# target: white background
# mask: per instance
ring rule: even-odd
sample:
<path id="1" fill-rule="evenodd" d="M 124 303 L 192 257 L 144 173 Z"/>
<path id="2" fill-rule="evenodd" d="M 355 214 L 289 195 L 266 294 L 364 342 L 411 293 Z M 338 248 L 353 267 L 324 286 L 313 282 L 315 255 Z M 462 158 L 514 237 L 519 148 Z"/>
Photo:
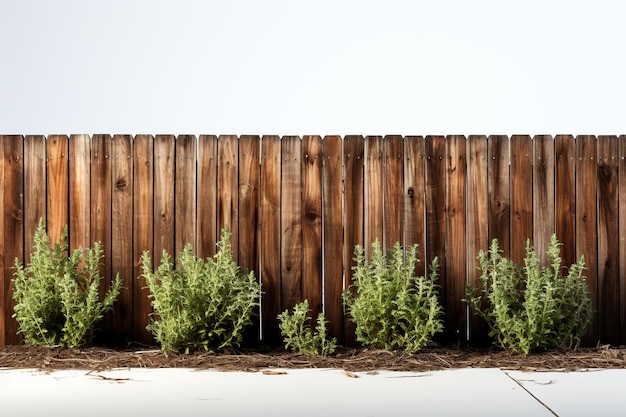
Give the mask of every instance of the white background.
<path id="1" fill-rule="evenodd" d="M 41 134 L 65 133 L 278 134 L 558 134 L 626 134 L 626 12 L 620 0 L 431 1 L 357 0 L 311 1 L 190 1 L 0 0 L 0 133 Z"/>

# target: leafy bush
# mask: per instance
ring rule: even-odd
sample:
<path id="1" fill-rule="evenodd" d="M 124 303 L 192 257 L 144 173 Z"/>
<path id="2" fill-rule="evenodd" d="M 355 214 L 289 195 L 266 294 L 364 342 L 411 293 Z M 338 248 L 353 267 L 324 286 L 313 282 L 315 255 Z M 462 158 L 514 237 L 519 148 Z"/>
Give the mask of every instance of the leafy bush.
<path id="1" fill-rule="evenodd" d="M 325 319 L 324 314 L 320 313 L 317 318 L 317 323 L 314 331 L 307 322 L 312 318 L 307 316 L 310 311 L 308 301 L 309 300 L 305 300 L 293 307 L 293 315 L 286 310 L 277 316 L 280 321 L 279 325 L 283 339 L 286 348 L 294 351 L 311 355 L 317 355 L 326 356 L 335 352 L 336 346 L 336 338 L 328 339 L 327 322 Z"/>
<path id="2" fill-rule="evenodd" d="M 497 239 L 494 239 L 488 252 L 480 251 L 478 256 L 482 288 L 468 288 L 466 300 L 475 312 L 486 320 L 490 328 L 489 336 L 494 339 L 494 344 L 508 351 L 524 354 L 537 350 L 545 350 L 557 347 L 577 347 L 592 316 L 592 307 L 588 286 L 583 275 L 584 265 L 584 256 L 570 267 L 567 276 L 561 276 L 560 244 L 553 233 L 547 251 L 549 265 L 541 268 L 536 252 L 527 239 L 524 266 L 517 265 L 502 256 Z"/>
<path id="3" fill-rule="evenodd" d="M 61 243 L 57 243 L 51 248 L 43 219 L 41 219 L 34 235 L 34 250 L 30 262 L 26 267 L 16 258 L 13 298 L 16 302 L 13 316 L 18 321 L 19 327 L 18 333 L 24 334 L 25 344 L 60 345 L 71 347 L 78 347 L 91 342 L 96 323 L 101 319 L 105 311 L 111 310 L 121 288 L 119 274 L 101 302 L 99 298 L 99 288 L 101 279 L 99 272 L 102 249 L 99 242 L 95 243 L 93 249 L 78 249 L 69 254 L 68 232 L 66 227 L 62 236 Z"/>
<path id="4" fill-rule="evenodd" d="M 244 327 L 251 323 L 251 316 L 260 296 L 260 284 L 256 282 L 253 272 L 244 273 L 233 260 L 229 232 L 223 231 L 218 246 L 218 251 L 213 259 L 198 259 L 192 253 L 191 244 L 186 245 L 177 260 L 177 270 L 171 257 L 164 251 L 159 267 L 152 274 L 152 263 L 149 252 L 144 252 L 142 256 L 143 275 L 146 279 L 154 312 L 147 327 L 165 351 L 177 351 L 184 350 L 187 354 L 192 349 L 203 348 L 207 350 L 211 348 L 222 349 L 240 344 Z"/>
<path id="5" fill-rule="evenodd" d="M 443 330 L 442 309 L 438 300 L 438 288 L 435 282 L 438 277 L 438 258 L 432 259 L 430 278 L 414 276 L 418 260 L 416 244 L 404 255 L 399 243 L 396 243 L 386 256 L 382 254 L 381 244 L 377 241 L 372 244 L 371 262 L 366 260 L 363 247 L 356 245 L 355 252 L 354 283 L 351 287 L 356 287 L 356 295 L 349 289 L 344 291 L 343 298 L 352 319 L 356 324 L 356 333 L 357 341 L 378 348 L 389 350 L 402 349 L 410 353 L 417 351 L 431 342 L 434 335 Z"/>

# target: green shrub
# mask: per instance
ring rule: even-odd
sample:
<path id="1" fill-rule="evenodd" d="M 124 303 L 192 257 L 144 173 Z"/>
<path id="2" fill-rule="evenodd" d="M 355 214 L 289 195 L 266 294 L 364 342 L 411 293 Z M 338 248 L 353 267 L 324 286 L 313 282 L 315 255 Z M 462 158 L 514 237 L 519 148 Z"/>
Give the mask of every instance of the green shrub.
<path id="1" fill-rule="evenodd" d="M 13 298 L 16 302 L 13 316 L 17 321 L 19 326 L 18 333 L 24 334 L 25 344 L 62 345 L 68 347 L 78 347 L 91 342 L 96 324 L 107 310 L 111 310 L 121 288 L 119 274 L 101 302 L 99 298 L 99 289 L 101 278 L 99 274 L 100 262 L 103 256 L 100 242 L 95 242 L 93 249 L 76 249 L 69 255 L 68 233 L 66 227 L 62 236 L 61 243 L 57 243 L 51 248 L 43 219 L 41 219 L 34 235 L 34 250 L 30 262 L 26 267 L 16 259 Z"/>
<path id="2" fill-rule="evenodd" d="M 307 316 L 310 311 L 308 301 L 309 300 L 305 300 L 293 307 L 293 315 L 286 310 L 277 316 L 280 321 L 279 325 L 286 349 L 311 355 L 317 355 L 326 356 L 335 352 L 336 348 L 336 338 L 328 339 L 327 322 L 322 312 L 317 316 L 317 323 L 314 331 L 307 322 L 312 318 Z"/>
<path id="3" fill-rule="evenodd" d="M 229 233 L 223 230 L 215 258 L 199 259 L 192 254 L 191 244 L 187 245 L 179 255 L 176 268 L 171 257 L 164 251 L 159 267 L 152 273 L 152 263 L 149 252 L 144 252 L 142 256 L 143 275 L 146 279 L 154 312 L 147 327 L 165 351 L 189 351 L 194 349 L 203 348 L 207 350 L 211 348 L 223 349 L 241 344 L 243 327 L 251 323 L 251 316 L 260 296 L 260 284 L 255 280 L 253 272 L 243 273 L 233 259 Z"/>
<path id="4" fill-rule="evenodd" d="M 475 312 L 486 320 L 490 328 L 489 336 L 492 337 L 495 345 L 509 351 L 525 355 L 532 351 L 549 349 L 557 347 L 577 347 L 592 317 L 592 306 L 587 283 L 583 275 L 584 265 L 584 257 L 570 267 L 567 275 L 561 276 L 560 244 L 553 233 L 547 250 L 548 266 L 540 267 L 537 255 L 528 239 L 526 245 L 526 253 L 523 267 L 503 257 L 496 239 L 494 239 L 488 252 L 480 251 L 478 256 L 482 288 L 468 288 L 466 300 Z"/>
<path id="5" fill-rule="evenodd" d="M 405 256 L 398 242 L 384 257 L 379 241 L 373 242 L 371 262 L 365 258 L 364 249 L 357 245 L 355 251 L 354 284 L 356 295 L 349 289 L 344 291 L 343 298 L 351 318 L 356 324 L 356 338 L 360 343 L 387 350 L 402 349 L 409 353 L 416 352 L 431 342 L 434 335 L 443 330 L 442 309 L 438 300 L 438 288 L 435 282 L 438 276 L 438 258 L 432 260 L 430 277 L 416 277 L 415 268 L 418 262 L 417 245 L 413 246 Z"/>

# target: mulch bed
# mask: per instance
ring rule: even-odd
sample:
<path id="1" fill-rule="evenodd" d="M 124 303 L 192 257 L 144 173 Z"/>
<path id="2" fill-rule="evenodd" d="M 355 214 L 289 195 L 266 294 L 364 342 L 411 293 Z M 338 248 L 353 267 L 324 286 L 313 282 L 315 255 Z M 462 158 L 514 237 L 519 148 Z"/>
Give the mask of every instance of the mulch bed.
<path id="1" fill-rule="evenodd" d="M 405 371 L 428 371 L 469 367 L 478 368 L 497 368 L 509 370 L 536 371 L 572 371 L 596 368 L 626 368 L 626 347 L 615 347 L 605 346 L 572 350 L 560 350 L 532 354 L 525 357 L 495 350 L 464 348 L 427 348 L 415 354 L 407 354 L 362 348 L 358 349 L 341 348 L 331 357 L 315 357 L 276 350 L 244 350 L 225 353 L 199 352 L 186 355 L 173 353 L 166 353 L 154 348 L 138 348 L 116 349 L 97 347 L 70 349 L 59 347 L 27 346 L 8 346 L 0 350 L 0 368 L 34 368 L 42 370 L 71 369 L 105 370 L 116 368 L 175 368 L 215 369 L 222 371 L 256 371 L 268 368 L 337 368 L 355 372 L 382 370 Z"/>

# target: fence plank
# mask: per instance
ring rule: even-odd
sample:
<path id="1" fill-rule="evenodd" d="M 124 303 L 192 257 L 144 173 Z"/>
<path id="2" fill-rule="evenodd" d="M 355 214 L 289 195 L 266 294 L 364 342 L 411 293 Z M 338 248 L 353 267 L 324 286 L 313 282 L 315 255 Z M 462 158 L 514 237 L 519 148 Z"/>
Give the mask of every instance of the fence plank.
<path id="1" fill-rule="evenodd" d="M 338 136 L 326 136 L 323 141 L 323 195 L 322 199 L 323 207 L 323 234 L 324 238 L 323 253 L 323 267 L 324 311 L 326 319 L 329 320 L 329 332 L 331 337 L 336 337 L 339 343 L 343 343 L 344 336 L 343 331 L 343 309 L 341 295 L 344 287 L 343 280 L 343 230 L 342 207 L 342 139 Z"/>
<path id="2" fill-rule="evenodd" d="M 281 141 L 279 136 L 262 136 L 261 167 L 261 223 L 262 229 L 260 234 L 261 242 L 261 277 L 263 294 L 262 299 L 262 338 L 269 343 L 276 343 L 279 339 L 280 335 L 277 324 L 277 316 L 281 311 L 281 216 Z"/>
<path id="3" fill-rule="evenodd" d="M 488 153 L 488 141 L 486 136 L 478 135 L 471 135 L 468 139 L 468 160 L 467 209 L 467 233 L 468 283 L 475 287 L 480 285 L 480 274 L 476 267 L 478 266 L 477 257 L 480 250 L 487 250 L 489 245 L 488 228 L 488 165 L 487 161 Z M 489 343 L 488 328 L 484 320 L 475 314 L 470 315 L 469 341 L 474 345 L 485 345 Z"/>
<path id="4" fill-rule="evenodd" d="M 390 249 L 396 242 L 403 246 L 403 229 L 404 177 L 404 141 L 402 136 L 396 135 L 390 135 L 385 137 L 383 145 L 384 147 L 384 228 L 385 248 Z"/>
<path id="5" fill-rule="evenodd" d="M 577 257 L 584 255 L 586 262 L 586 275 L 592 296 L 593 311 L 598 313 L 597 242 L 596 215 L 597 191 L 596 181 L 597 165 L 597 145 L 595 136 L 581 135 L 576 138 L 577 169 L 576 174 L 576 253 Z M 599 314 L 596 314 L 582 342 L 587 345 L 598 343 L 599 329 Z"/>
<path id="6" fill-rule="evenodd" d="M 153 223 L 154 219 L 153 212 L 153 186 L 154 180 L 153 139 L 152 135 L 136 135 L 133 144 L 133 270 L 133 336 L 135 341 L 149 345 L 152 341 L 152 334 L 145 329 L 149 322 L 149 316 L 152 312 L 151 304 L 149 298 L 149 291 L 146 287 L 147 283 L 143 273 L 141 258 L 144 251 L 153 252 Z"/>
<path id="7" fill-rule="evenodd" d="M 284 136 L 282 140 L 281 195 L 281 310 L 291 309 L 302 300 L 302 208 L 301 139 L 296 136 Z"/>
<path id="8" fill-rule="evenodd" d="M 495 238 L 499 241 L 500 248 L 503 252 L 503 256 L 510 257 L 510 222 L 509 183 L 509 141 L 507 136 L 501 135 L 491 135 L 488 140 L 488 180 L 489 210 L 488 214 L 489 222 L 489 241 Z"/>
<path id="9" fill-rule="evenodd" d="M 513 135 L 510 140 L 510 172 L 511 178 L 510 182 L 511 222 L 511 259 L 518 264 L 522 264 L 525 254 L 525 247 L 527 239 L 533 240 L 533 142 L 529 135 Z"/>
<path id="10" fill-rule="evenodd" d="M 302 140 L 302 264 L 302 298 L 307 299 L 311 310 L 311 317 L 316 319 L 318 314 L 322 312 L 322 228 L 322 142 L 320 136 L 304 136 Z"/>
<path id="11" fill-rule="evenodd" d="M 2 177 L 3 181 L 2 210 L 3 218 L 2 235 L 2 267 L 0 281 L 3 293 L 0 308 L 3 312 L 4 317 L 0 317 L 0 346 L 7 344 L 16 344 L 22 339 L 17 334 L 17 322 L 11 316 L 14 310 L 13 285 L 14 260 L 18 259 L 22 263 L 24 259 L 23 252 L 24 247 L 23 230 L 23 211 L 24 149 L 23 138 L 19 135 L 5 135 L 0 137 L 0 145 L 2 149 L 3 172 Z"/>
<path id="12" fill-rule="evenodd" d="M 467 322 L 466 305 L 461 301 L 465 296 L 467 273 L 467 260 L 466 256 L 467 242 L 467 225 L 466 221 L 467 203 L 466 187 L 467 179 L 467 150 L 466 137 L 459 135 L 453 135 L 446 138 L 447 149 L 446 184 L 446 198 L 447 202 L 446 219 L 447 226 L 446 231 L 446 281 L 448 300 L 445 306 L 448 325 L 445 331 L 449 340 L 455 340 L 459 346 L 467 340 L 466 327 Z"/>
<path id="13" fill-rule="evenodd" d="M 111 143 L 111 136 L 104 134 L 97 134 L 92 137 L 91 146 L 91 216 L 90 233 L 93 241 L 102 243 L 104 261 L 100 269 L 101 282 L 100 289 L 101 300 L 110 287 L 112 276 L 112 237 L 111 233 L 112 217 L 112 204 Z M 111 334 L 113 312 L 106 312 L 99 326 L 103 330 L 97 337 L 103 340 Z"/>
<path id="14" fill-rule="evenodd" d="M 576 192 L 575 172 L 576 162 L 576 146 L 574 137 L 571 135 L 557 135 L 555 138 L 555 157 L 556 161 L 555 178 L 555 207 L 556 231 L 557 237 L 563 245 L 561 249 L 563 264 L 569 266 L 576 262 L 576 200 L 575 196 Z"/>
<path id="15" fill-rule="evenodd" d="M 534 222 L 534 247 L 538 255 L 542 265 L 547 265 L 547 255 L 546 253 L 551 236 L 555 231 L 556 214 L 555 211 L 555 143 L 553 138 L 548 135 L 539 135 L 534 137 L 534 150 L 535 156 L 533 180 Z"/>
<path id="16" fill-rule="evenodd" d="M 197 194 L 198 201 L 197 208 L 197 256 L 200 258 L 212 257 L 215 253 L 218 236 L 217 223 L 217 136 L 213 135 L 200 135 L 198 141 Z"/>
<path id="17" fill-rule="evenodd" d="M 111 229 L 113 246 L 111 259 L 113 274 L 119 273 L 123 286 L 118 297 L 116 311 L 113 317 L 113 326 L 114 338 L 119 342 L 127 342 L 132 340 L 133 322 L 133 242 L 132 206 L 133 200 L 132 191 L 133 187 L 132 160 L 132 139 L 130 135 L 114 135 L 111 146 L 112 160 L 111 168 L 113 189 L 112 194 L 112 209 L 114 214 Z"/>
<path id="18" fill-rule="evenodd" d="M 10 340 L 7 340 L 7 323 L 10 318 L 11 314 L 8 308 L 7 301 L 9 297 L 7 287 L 10 283 L 10 279 L 5 276 L 5 272 L 6 257 L 4 256 L 5 248 L 4 238 L 0 238 L 0 252 L 3 256 L 0 256 L 0 348 L 4 347 L 8 344 L 10 344 Z M 5 192 L 4 169 L 4 153 L 3 144 L 5 135 L 0 135 L 0 164 L 0 179 L 2 182 L 0 188 L 0 236 L 4 236 L 4 200 Z"/>
<path id="19" fill-rule="evenodd" d="M 88 248 L 92 246 L 90 231 L 90 215 L 91 211 L 90 190 L 90 136 L 83 134 L 70 135 L 69 144 L 69 196 L 70 200 L 69 207 L 70 211 L 69 216 L 69 229 L 70 247 L 72 250 L 78 248 Z"/>
<path id="20" fill-rule="evenodd" d="M 24 140 L 24 249 L 25 263 L 29 263 L 34 245 L 34 234 L 41 218 L 46 219 L 46 162 L 45 158 L 46 138 L 42 135 L 27 135 Z"/>
<path id="21" fill-rule="evenodd" d="M 384 163 L 383 165 L 384 151 L 383 138 L 380 136 L 367 136 L 365 139 L 365 165 L 364 188 L 365 202 L 364 211 L 365 233 L 364 237 L 365 241 L 365 253 L 368 258 L 371 254 L 371 246 L 373 242 L 378 241 L 385 252 L 386 248 L 384 238 L 384 219 L 383 215 L 384 199 Z"/>
<path id="22" fill-rule="evenodd" d="M 426 170 L 426 186 L 425 190 L 426 212 L 426 241 L 425 260 L 427 269 L 436 256 L 439 260 L 439 269 L 440 301 L 442 306 L 447 306 L 449 297 L 447 293 L 448 287 L 446 265 L 447 264 L 445 243 L 446 233 L 446 141 L 445 136 L 427 136 L 425 140 Z M 454 326 L 446 319 L 446 328 Z"/>
<path id="23" fill-rule="evenodd" d="M 356 135 L 349 135 L 344 138 L 344 196 L 344 260 L 343 264 L 344 270 L 344 284 L 346 288 L 352 285 L 353 268 L 355 264 L 354 259 L 354 250 L 356 245 L 364 246 L 364 181 L 365 149 L 363 137 Z M 346 314 L 344 321 L 344 343 L 349 346 L 355 344 L 355 325 Z"/>
<path id="24" fill-rule="evenodd" d="M 65 135 L 49 135 L 47 143 L 47 155 L 48 159 L 47 166 L 47 188 L 48 192 L 47 199 L 47 232 L 51 243 L 59 243 L 64 229 L 68 226 L 69 216 L 69 161 L 68 157 L 69 149 L 69 138 Z"/>
<path id="25" fill-rule="evenodd" d="M 231 232 L 231 244 L 235 261 L 238 261 L 238 253 L 239 229 L 237 211 L 238 213 L 238 196 L 239 192 L 238 175 L 239 165 L 238 156 L 238 138 L 234 135 L 220 135 L 218 142 L 218 230 L 226 229 Z"/>
<path id="26" fill-rule="evenodd" d="M 154 217 L 153 267 L 156 269 L 160 263 L 163 250 L 173 257 L 178 256 L 175 252 L 174 239 L 174 183 L 172 180 L 175 176 L 175 137 L 172 135 L 156 135 L 154 143 Z"/>
<path id="27" fill-rule="evenodd" d="M 626 344 L 626 135 L 619 136 L 619 165 L 618 169 L 619 173 L 619 199 L 618 203 L 619 207 L 618 220 L 619 227 L 618 231 L 619 239 L 619 276 L 620 280 L 619 285 L 619 319 L 620 323 L 619 332 L 619 344 L 622 345 Z"/>
<path id="28" fill-rule="evenodd" d="M 407 136 L 405 139 L 405 159 L 404 174 L 405 178 L 404 203 L 404 216 L 405 220 L 404 241 L 404 247 L 409 248 L 417 243 L 419 249 L 421 262 L 416 266 L 416 274 L 422 277 L 425 273 L 425 217 L 425 161 L 424 138 L 421 136 Z"/>
<path id="29" fill-rule="evenodd" d="M 175 206 L 174 210 L 175 248 L 176 253 L 181 253 L 186 244 L 191 244 L 193 253 L 196 254 L 196 137 L 193 135 L 179 135 L 175 142 L 175 153 L 176 157 L 175 168 Z"/>
<path id="30" fill-rule="evenodd" d="M 598 268 L 598 299 L 603 301 L 598 303 L 598 314 L 600 318 L 599 329 L 599 339 L 604 343 L 619 344 L 619 314 L 615 313 L 619 311 L 620 304 L 619 295 L 619 236 L 615 233 L 618 229 L 618 191 L 619 187 L 618 164 L 618 140 L 616 136 L 598 136 L 597 141 L 598 146 L 597 187 L 597 207 L 598 213 L 597 224 L 598 234 L 597 238 L 598 246 L 597 264 Z"/>

